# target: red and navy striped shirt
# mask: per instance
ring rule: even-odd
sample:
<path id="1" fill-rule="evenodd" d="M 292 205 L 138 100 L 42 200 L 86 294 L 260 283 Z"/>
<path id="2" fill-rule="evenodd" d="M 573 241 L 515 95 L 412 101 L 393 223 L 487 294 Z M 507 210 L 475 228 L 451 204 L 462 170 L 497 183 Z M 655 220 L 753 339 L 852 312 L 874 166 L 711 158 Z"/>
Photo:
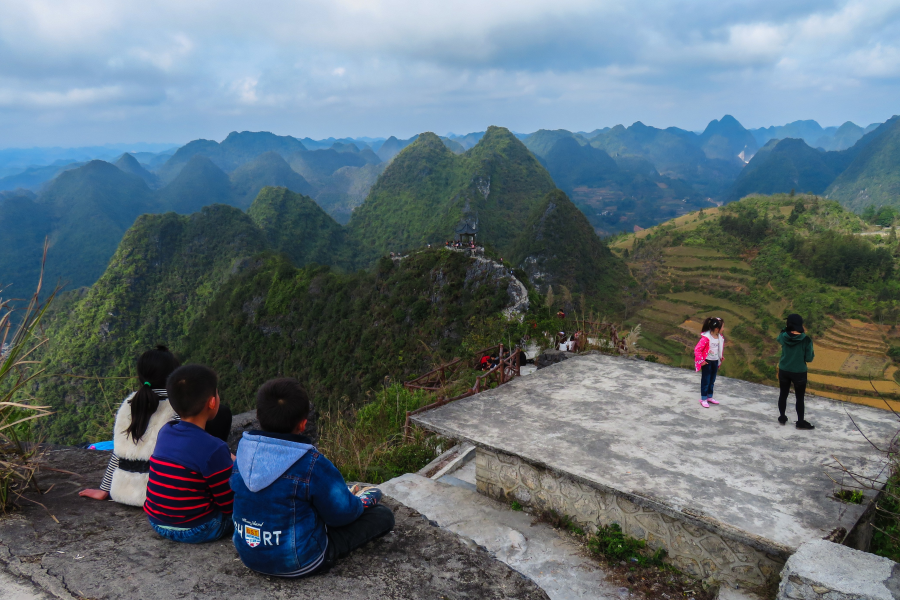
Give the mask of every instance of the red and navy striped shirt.
<path id="1" fill-rule="evenodd" d="M 197 527 L 220 513 L 230 518 L 233 507 L 233 493 L 229 485 L 233 464 L 228 446 L 196 425 L 182 421 L 168 423 L 161 428 L 153 455 L 149 458 L 150 472 L 144 509 L 152 523 L 169 527 L 188 528 Z"/>

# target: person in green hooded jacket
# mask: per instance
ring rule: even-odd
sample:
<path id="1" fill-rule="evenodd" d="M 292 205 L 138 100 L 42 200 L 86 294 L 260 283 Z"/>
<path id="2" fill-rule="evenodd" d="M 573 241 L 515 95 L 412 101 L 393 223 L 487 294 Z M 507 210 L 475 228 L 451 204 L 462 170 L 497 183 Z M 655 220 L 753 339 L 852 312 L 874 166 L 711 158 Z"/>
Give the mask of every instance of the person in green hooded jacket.
<path id="1" fill-rule="evenodd" d="M 807 382 L 807 363 L 812 362 L 814 358 L 813 340 L 805 334 L 802 317 L 797 314 L 792 314 L 787 317 L 786 326 L 776 338 L 782 349 L 778 372 L 780 391 L 778 406 L 780 414 L 778 420 L 783 425 L 787 423 L 788 419 L 785 414 L 787 403 L 787 397 L 792 383 L 795 391 L 797 416 L 796 429 L 802 429 L 811 430 L 815 427 L 804 419 L 804 399 Z"/>

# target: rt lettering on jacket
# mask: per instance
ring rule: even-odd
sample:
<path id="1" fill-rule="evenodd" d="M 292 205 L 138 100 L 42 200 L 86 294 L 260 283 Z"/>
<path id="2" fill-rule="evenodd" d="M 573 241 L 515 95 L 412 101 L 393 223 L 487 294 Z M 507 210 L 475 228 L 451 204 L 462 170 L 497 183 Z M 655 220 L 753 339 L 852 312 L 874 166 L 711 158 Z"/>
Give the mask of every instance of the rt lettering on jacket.
<path id="1" fill-rule="evenodd" d="M 235 530 L 241 538 L 246 542 L 249 547 L 254 548 L 262 544 L 264 546 L 275 546 L 280 545 L 280 536 L 283 531 L 266 531 L 262 529 L 263 523 L 259 523 L 242 519 L 243 523 L 234 522 Z"/>

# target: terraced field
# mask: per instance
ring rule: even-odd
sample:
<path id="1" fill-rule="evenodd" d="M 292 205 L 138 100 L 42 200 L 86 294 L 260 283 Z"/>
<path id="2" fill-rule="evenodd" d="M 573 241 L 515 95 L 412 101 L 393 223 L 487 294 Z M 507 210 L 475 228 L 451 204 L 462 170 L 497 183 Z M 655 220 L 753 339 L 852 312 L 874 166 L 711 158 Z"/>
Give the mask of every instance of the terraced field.
<path id="1" fill-rule="evenodd" d="M 765 302 L 750 302 L 750 291 L 754 284 L 752 258 L 730 256 L 711 248 L 692 245 L 666 246 L 654 260 L 658 266 L 648 300 L 629 321 L 627 325 L 642 324 L 642 348 L 663 362 L 678 366 L 693 367 L 692 350 L 698 338 L 702 321 L 709 316 L 721 316 L 726 322 L 725 334 L 729 341 L 722 374 L 777 386 L 776 368 L 781 348 L 774 342 L 783 319 L 792 310 L 792 301 L 767 284 Z M 823 335 L 814 336 L 816 358 L 810 365 L 809 387 L 815 394 L 857 403 L 900 410 L 900 384 L 895 378 L 897 369 L 887 355 L 892 343 L 900 346 L 900 332 L 862 319 L 841 319 L 833 316 Z M 622 256 L 635 247 L 635 240 L 645 238 L 659 228 L 651 228 L 617 241 L 610 247 Z M 701 223 L 696 212 L 668 222 L 669 231 L 691 231 Z M 645 266 L 646 257 L 629 257 L 629 265 L 636 274 Z M 717 214 L 716 209 L 704 211 L 708 217 Z M 789 207 L 779 210 L 785 216 L 791 212 Z"/>

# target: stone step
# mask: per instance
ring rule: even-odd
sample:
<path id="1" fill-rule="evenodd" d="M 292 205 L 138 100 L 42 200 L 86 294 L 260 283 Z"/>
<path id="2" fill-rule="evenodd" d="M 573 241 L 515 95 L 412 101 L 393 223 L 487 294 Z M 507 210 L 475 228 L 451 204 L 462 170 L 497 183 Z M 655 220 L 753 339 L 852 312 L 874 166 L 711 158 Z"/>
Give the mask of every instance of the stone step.
<path id="1" fill-rule="evenodd" d="M 533 581 L 545 591 L 551 600 L 602 599 L 621 599 L 623 590 L 606 580 L 606 574 L 597 563 L 584 555 L 583 550 L 566 535 L 542 523 L 532 524 L 532 517 L 523 512 L 513 511 L 504 505 L 463 487 L 450 485 L 410 473 L 391 480 L 379 486 L 384 493 L 420 513 L 440 526 L 485 549 L 496 558 Z"/>

